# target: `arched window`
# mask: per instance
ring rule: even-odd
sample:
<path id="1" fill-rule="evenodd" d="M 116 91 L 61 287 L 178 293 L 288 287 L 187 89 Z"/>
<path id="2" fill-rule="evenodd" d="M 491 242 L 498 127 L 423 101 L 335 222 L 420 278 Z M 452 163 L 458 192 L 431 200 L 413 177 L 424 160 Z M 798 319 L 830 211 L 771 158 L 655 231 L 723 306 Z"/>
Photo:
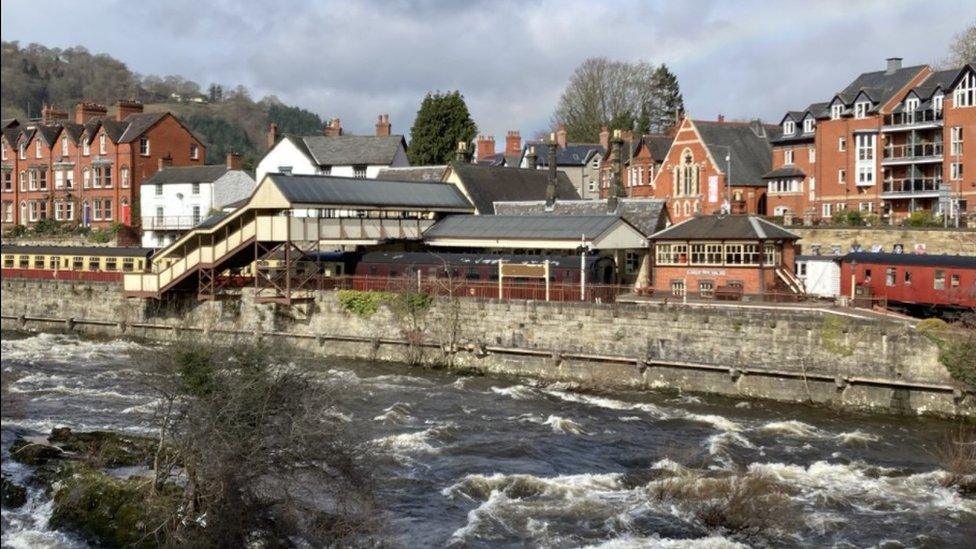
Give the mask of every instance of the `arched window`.
<path id="1" fill-rule="evenodd" d="M 695 164 L 693 155 L 689 149 L 685 149 L 682 154 L 682 161 L 680 166 L 676 170 L 677 175 L 676 194 L 680 196 L 695 196 L 699 194 L 700 190 L 700 186 L 699 182 L 700 176 L 700 168 Z"/>

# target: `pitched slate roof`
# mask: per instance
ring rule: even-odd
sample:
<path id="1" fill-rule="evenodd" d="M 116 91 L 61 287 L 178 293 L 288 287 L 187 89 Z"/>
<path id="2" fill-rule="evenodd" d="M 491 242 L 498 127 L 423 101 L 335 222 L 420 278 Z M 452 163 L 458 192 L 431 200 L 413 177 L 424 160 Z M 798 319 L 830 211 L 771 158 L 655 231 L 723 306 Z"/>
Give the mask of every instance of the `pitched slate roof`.
<path id="1" fill-rule="evenodd" d="M 617 215 L 582 216 L 522 215 L 510 216 L 486 215 L 453 215 L 443 219 L 425 231 L 424 238 L 461 238 L 579 240 L 583 234 L 590 238 L 599 237 L 622 219 Z"/>
<path id="2" fill-rule="evenodd" d="M 738 123 L 703 121 L 694 121 L 695 126 L 704 143 L 717 163 L 720 170 L 727 171 L 725 159 L 727 150 L 731 150 L 731 175 L 730 182 L 732 186 L 766 186 L 761 177 L 771 170 L 771 140 L 779 136 L 779 126 L 764 125 L 760 126 L 752 123 Z M 766 132 L 767 137 L 757 136 L 757 130 Z"/>
<path id="3" fill-rule="evenodd" d="M 227 165 L 221 164 L 219 165 L 189 166 L 185 167 L 168 167 L 161 170 L 141 184 L 145 185 L 183 184 L 190 183 L 212 183 L 228 172 Z"/>
<path id="4" fill-rule="evenodd" d="M 318 166 L 357 165 L 388 165 L 392 163 L 399 148 L 406 145 L 402 135 L 381 136 L 354 136 L 350 135 L 336 136 L 315 135 L 303 136 L 291 136 L 285 136 L 294 143 L 314 161 Z"/>
<path id="5" fill-rule="evenodd" d="M 885 70 L 863 73 L 837 94 L 848 106 L 852 105 L 857 96 L 862 92 L 869 96 L 876 104 L 884 104 L 892 98 L 914 78 L 920 71 L 924 69 L 926 65 L 918 65 L 899 69 L 889 73 Z"/>
<path id="6" fill-rule="evenodd" d="M 144 133 L 163 118 L 170 113 L 164 112 L 150 112 L 148 113 L 135 113 L 128 116 L 121 122 L 126 126 L 116 142 L 125 143 L 131 142 L 137 139 Z"/>
<path id="7" fill-rule="evenodd" d="M 708 215 L 693 217 L 654 234 L 648 238 L 653 241 L 666 240 L 765 240 L 773 239 L 798 240 L 800 237 L 760 217 L 752 215 Z"/>
<path id="8" fill-rule="evenodd" d="M 592 160 L 593 155 L 604 153 L 603 147 L 598 144 L 574 143 L 568 143 L 566 147 L 562 148 L 557 147 L 556 160 L 556 166 L 583 166 Z M 548 144 L 544 142 L 536 142 L 527 142 L 523 149 L 523 157 L 527 152 L 529 146 L 534 146 L 537 157 L 537 166 L 548 166 Z"/>
<path id="9" fill-rule="evenodd" d="M 494 203 L 500 201 L 545 200 L 548 177 L 547 170 L 484 166 L 466 163 L 452 162 L 449 167 L 458 177 L 466 193 L 477 208 L 478 213 L 485 215 L 494 213 Z M 557 200 L 579 200 L 580 196 L 565 172 L 558 171 L 557 175 L 556 194 Z"/>
<path id="10" fill-rule="evenodd" d="M 379 169 L 375 179 L 382 180 L 429 182 L 441 182 L 447 170 L 447 165 L 436 165 L 434 166 L 419 166 L 387 168 L 383 168 Z"/>
<path id="11" fill-rule="evenodd" d="M 299 204 L 319 205 L 323 207 L 334 206 L 419 209 L 423 210 L 474 211 L 472 205 L 454 185 L 443 183 L 427 183 L 403 181 L 388 181 L 315 175 L 289 175 L 273 173 L 267 176 L 290 203 Z"/>
<path id="12" fill-rule="evenodd" d="M 496 166 L 505 166 L 507 159 L 504 153 L 496 153 L 477 160 L 474 162 L 479 165 Z"/>
<path id="13" fill-rule="evenodd" d="M 795 166 L 784 166 L 766 173 L 763 177 L 763 179 L 773 179 L 789 177 L 807 177 L 804 171 Z"/>
<path id="14" fill-rule="evenodd" d="M 964 256 L 941 254 L 907 254 L 859 252 L 845 254 L 841 259 L 845 262 L 855 261 L 862 264 L 866 263 L 896 265 L 972 268 L 976 268 L 976 256 Z"/>
<path id="15" fill-rule="evenodd" d="M 647 146 L 650 151 L 652 158 L 658 161 L 662 161 L 667 155 L 674 140 L 673 136 L 649 134 L 642 137 L 642 142 Z"/>
<path id="16" fill-rule="evenodd" d="M 545 201 L 495 202 L 494 207 L 496 215 L 553 215 L 596 216 L 608 214 L 606 198 L 595 200 L 558 200 L 550 211 L 546 209 Z M 646 236 L 654 233 L 666 227 L 669 221 L 666 205 L 666 200 L 650 198 L 619 198 L 618 209 L 613 213 L 620 216 Z"/>

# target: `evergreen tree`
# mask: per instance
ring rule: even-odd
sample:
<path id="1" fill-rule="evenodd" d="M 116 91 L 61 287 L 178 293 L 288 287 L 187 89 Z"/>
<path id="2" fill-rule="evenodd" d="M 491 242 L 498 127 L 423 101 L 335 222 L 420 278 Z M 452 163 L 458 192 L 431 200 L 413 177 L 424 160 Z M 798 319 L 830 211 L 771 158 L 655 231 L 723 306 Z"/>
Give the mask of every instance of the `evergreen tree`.
<path id="1" fill-rule="evenodd" d="M 428 93 L 421 104 L 412 128 L 408 154 L 411 164 L 417 165 L 443 164 L 452 161 L 459 141 L 471 144 L 477 132 L 476 126 L 471 117 L 463 96 L 459 91 L 444 93 Z"/>
<path id="2" fill-rule="evenodd" d="M 658 133 L 665 133 L 673 127 L 678 115 L 684 112 L 683 99 L 677 78 L 668 68 L 665 64 L 661 64 L 653 73 L 651 88 L 651 98 L 647 106 L 649 122 L 648 131 Z"/>

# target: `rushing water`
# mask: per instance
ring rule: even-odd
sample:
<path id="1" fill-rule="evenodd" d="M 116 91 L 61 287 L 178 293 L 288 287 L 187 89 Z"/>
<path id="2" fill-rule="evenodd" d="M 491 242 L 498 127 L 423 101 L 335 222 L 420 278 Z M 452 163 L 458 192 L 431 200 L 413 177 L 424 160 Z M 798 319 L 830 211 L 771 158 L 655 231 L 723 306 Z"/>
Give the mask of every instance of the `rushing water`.
<path id="1" fill-rule="evenodd" d="M 737 547 L 731 535 L 705 527 L 674 505 L 647 496 L 654 471 L 682 461 L 716 469 L 736 467 L 765 472 L 791 486 L 790 495 L 802 509 L 789 533 L 776 544 L 854 547 L 876 546 L 892 540 L 911 546 L 968 546 L 976 539 L 976 503 L 939 484 L 944 475 L 930 452 L 950 425 L 941 421 L 844 414 L 806 407 L 662 393 L 618 392 L 596 396 L 572 392 L 559 385 L 544 386 L 486 377 L 465 378 L 403 366 L 332 360 L 309 360 L 300 364 L 337 388 L 342 410 L 381 450 L 382 499 L 394 544 L 401 546 L 462 546 Z M 142 346 L 128 341 L 95 341 L 60 335 L 3 336 L 2 345 L 2 430 L 3 472 L 22 480 L 31 472 L 8 458 L 10 445 L 17 434 L 46 434 L 56 426 L 146 432 L 152 425 L 153 395 L 138 379 L 141 366 L 128 358 Z M 50 503 L 34 490 L 26 507 L 2 512 L 3 547 L 84 547 L 73 535 L 47 529 Z"/>

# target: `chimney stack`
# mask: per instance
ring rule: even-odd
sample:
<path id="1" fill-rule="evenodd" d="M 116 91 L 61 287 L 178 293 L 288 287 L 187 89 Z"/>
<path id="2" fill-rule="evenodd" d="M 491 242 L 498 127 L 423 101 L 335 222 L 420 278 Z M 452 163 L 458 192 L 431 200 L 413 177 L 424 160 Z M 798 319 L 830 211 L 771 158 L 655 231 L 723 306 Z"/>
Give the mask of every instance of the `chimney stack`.
<path id="1" fill-rule="evenodd" d="M 382 114 L 378 116 L 378 120 L 376 126 L 376 136 L 391 136 L 391 125 L 389 121 L 389 114 Z"/>
<path id="2" fill-rule="evenodd" d="M 164 157 L 160 157 L 158 160 L 158 171 L 168 167 L 171 167 L 173 163 L 172 157 L 168 154 Z"/>
<path id="3" fill-rule="evenodd" d="M 267 147 L 269 150 L 274 147 L 277 142 L 278 138 L 278 125 L 272 121 L 269 126 L 267 134 Z"/>
<path id="4" fill-rule="evenodd" d="M 885 74 L 889 74 L 889 75 L 894 73 L 902 68 L 902 57 L 892 57 L 886 59 L 886 69 Z"/>
<path id="5" fill-rule="evenodd" d="M 131 114 L 143 113 L 143 104 L 140 102 L 132 100 L 119 100 L 116 104 L 117 111 L 116 114 L 116 121 L 122 121 Z"/>
<path id="6" fill-rule="evenodd" d="M 548 174 L 546 190 L 546 208 L 550 209 L 554 206 L 556 199 L 557 160 L 558 146 L 558 133 L 552 133 L 548 145 L 548 155 L 547 162 Z"/>
<path id="7" fill-rule="evenodd" d="M 607 126 L 602 126 L 599 136 L 601 146 L 604 150 L 604 154 L 609 154 L 610 150 L 609 133 Z"/>
<path id="8" fill-rule="evenodd" d="M 725 118 L 723 114 L 719 114 L 717 118 L 717 119 L 719 123 L 723 123 L 725 122 Z"/>
<path id="9" fill-rule="evenodd" d="M 565 149 L 567 145 L 567 132 L 564 124 L 560 124 L 555 134 L 556 138 L 556 141 L 560 149 Z"/>
<path id="10" fill-rule="evenodd" d="M 458 143 L 455 160 L 459 163 L 464 163 L 468 162 L 468 143 L 464 141 L 459 141 Z"/>
<path id="11" fill-rule="evenodd" d="M 528 169 L 537 169 L 537 154 L 534 145 L 530 145 L 526 154 L 526 163 Z"/>
<path id="12" fill-rule="evenodd" d="M 608 213 L 612 213 L 617 211 L 619 202 L 619 197 L 623 196 L 622 181 L 622 154 L 623 138 L 621 130 L 614 130 L 611 155 L 612 161 L 612 176 L 610 187 L 608 194 L 607 209 Z"/>
<path id="13" fill-rule="evenodd" d="M 91 119 L 99 117 L 103 117 L 107 115 L 107 109 L 105 106 L 91 102 L 79 102 L 75 108 L 75 123 L 80 124 L 85 124 Z"/>
<path id="14" fill-rule="evenodd" d="M 52 105 L 44 104 L 41 111 L 42 119 L 42 124 L 47 125 L 59 120 L 67 120 L 68 116 L 67 111 L 60 110 Z"/>
<path id="15" fill-rule="evenodd" d="M 332 118 L 327 124 L 324 130 L 324 134 L 329 137 L 334 137 L 342 135 L 342 131 L 341 122 L 339 118 Z"/>
<path id="16" fill-rule="evenodd" d="M 512 131 L 508 131 L 506 138 L 506 143 L 505 156 L 512 156 L 516 157 L 521 155 L 521 141 L 520 132 L 516 130 Z"/>
<path id="17" fill-rule="evenodd" d="M 476 158 L 480 161 L 495 154 L 495 141 L 493 136 L 489 136 L 479 135 L 477 140 L 476 149 Z"/>
<path id="18" fill-rule="evenodd" d="M 240 154 L 235 152 L 231 152 L 226 155 L 226 165 L 228 170 L 233 170 L 238 171 L 242 169 L 242 158 Z"/>

